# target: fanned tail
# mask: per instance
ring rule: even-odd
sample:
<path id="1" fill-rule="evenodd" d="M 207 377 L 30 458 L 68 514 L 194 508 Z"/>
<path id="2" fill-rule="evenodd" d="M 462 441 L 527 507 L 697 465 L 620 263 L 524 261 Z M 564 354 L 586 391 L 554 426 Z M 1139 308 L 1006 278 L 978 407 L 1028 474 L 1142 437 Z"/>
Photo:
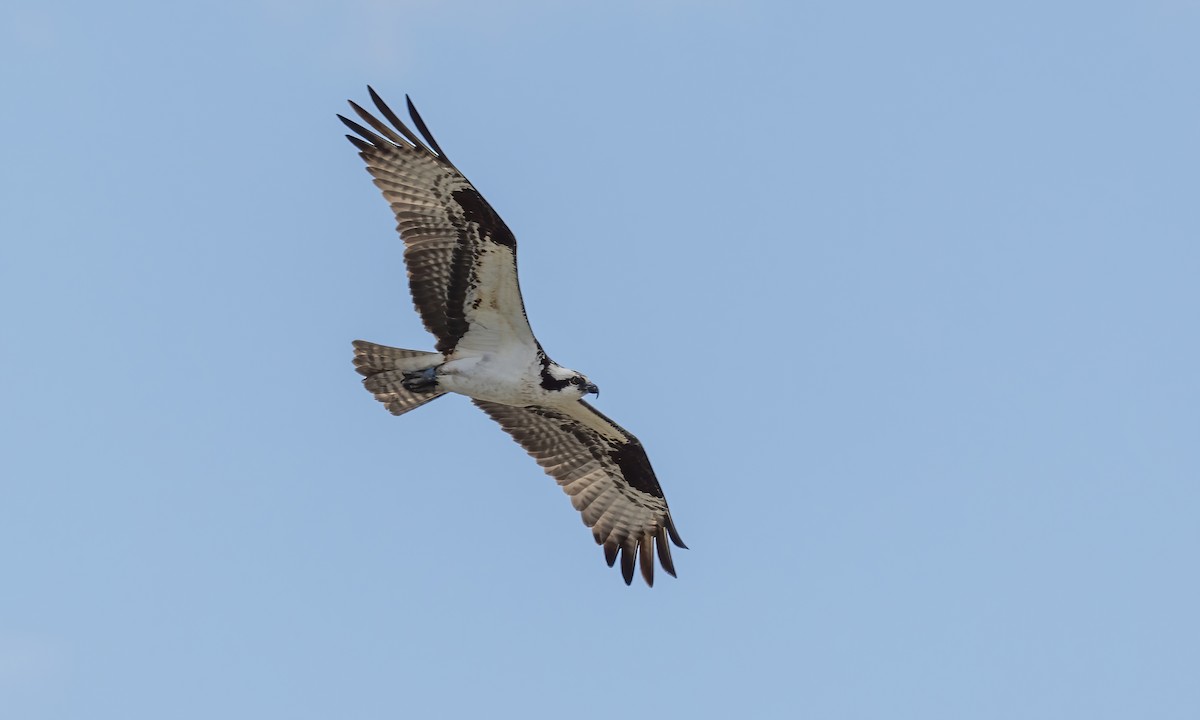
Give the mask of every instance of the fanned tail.
<path id="1" fill-rule="evenodd" d="M 353 342 L 355 356 L 353 361 L 357 372 L 364 376 L 363 384 L 393 415 L 401 415 L 444 395 L 445 391 L 435 389 L 425 392 L 414 392 L 401 385 L 406 373 L 418 372 L 440 364 L 444 357 L 439 353 L 403 349 L 357 340 Z"/>

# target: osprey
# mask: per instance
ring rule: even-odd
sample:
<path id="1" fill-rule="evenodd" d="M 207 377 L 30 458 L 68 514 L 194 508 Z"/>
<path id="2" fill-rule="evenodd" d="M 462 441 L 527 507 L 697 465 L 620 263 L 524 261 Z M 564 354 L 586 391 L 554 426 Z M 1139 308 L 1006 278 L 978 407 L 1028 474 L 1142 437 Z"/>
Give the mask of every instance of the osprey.
<path id="1" fill-rule="evenodd" d="M 409 99 L 407 109 L 421 137 L 417 137 L 369 86 L 371 100 L 390 126 L 350 100 L 352 109 L 371 129 L 340 115 L 339 119 L 357 135 L 345 136 L 355 145 L 397 218 L 414 306 L 436 341 L 436 352 L 414 351 L 355 340 L 354 364 L 366 388 L 395 415 L 401 415 L 452 391 L 466 396 L 493 419 L 545 469 L 565 491 L 602 548 L 610 568 L 619 557 L 624 581 L 630 585 L 637 564 L 646 583 L 653 586 L 655 553 L 665 572 L 675 575 L 668 539 L 684 549 L 660 486 L 640 441 L 582 399 L 599 391 L 585 375 L 552 362 L 532 333 L 518 286 L 515 237 L 500 217 L 443 152 Z"/>

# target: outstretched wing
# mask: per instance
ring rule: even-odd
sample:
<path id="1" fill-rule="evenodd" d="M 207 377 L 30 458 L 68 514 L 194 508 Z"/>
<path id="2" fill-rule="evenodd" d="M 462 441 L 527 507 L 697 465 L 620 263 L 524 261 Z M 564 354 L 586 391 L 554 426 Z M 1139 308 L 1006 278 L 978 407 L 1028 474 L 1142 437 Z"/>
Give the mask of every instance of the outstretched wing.
<path id="1" fill-rule="evenodd" d="M 639 555 L 641 573 L 648 585 L 653 585 L 655 549 L 664 571 L 675 576 L 668 539 L 678 546 L 686 548 L 674 526 L 666 500 L 640 442 L 593 407 L 582 401 L 566 409 L 511 406 L 475 399 L 474 403 L 500 424 L 563 488 L 605 552 L 610 568 L 620 555 L 622 573 L 627 585 L 631 582 Z"/>
<path id="2" fill-rule="evenodd" d="M 413 301 L 426 327 L 437 339 L 436 349 L 446 354 L 462 343 L 485 350 L 501 342 L 521 342 L 532 347 L 536 345 L 526 317 L 517 278 L 515 237 L 496 212 L 446 157 L 409 99 L 407 107 L 420 136 L 411 131 L 371 88 L 367 88 L 376 107 L 389 125 L 351 101 L 350 105 L 370 129 L 341 115 L 337 116 L 359 137 L 348 135 L 396 215 L 398 231 L 406 245 L 405 258 Z"/>

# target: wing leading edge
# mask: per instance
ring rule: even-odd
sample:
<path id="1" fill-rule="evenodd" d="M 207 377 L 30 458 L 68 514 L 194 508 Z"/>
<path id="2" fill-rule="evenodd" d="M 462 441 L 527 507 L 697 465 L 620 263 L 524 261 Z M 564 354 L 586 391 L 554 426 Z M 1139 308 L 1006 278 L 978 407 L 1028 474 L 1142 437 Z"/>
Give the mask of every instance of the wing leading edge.
<path id="1" fill-rule="evenodd" d="M 408 128 L 371 88 L 367 90 L 386 123 L 351 100 L 350 105 L 366 126 L 339 115 L 342 122 L 356 134 L 346 136 L 355 146 L 396 217 L 398 231 L 406 246 L 404 255 L 413 302 L 426 328 L 435 336 L 437 351 L 448 355 L 458 347 L 480 350 L 495 342 L 521 342 L 545 357 L 528 324 L 517 277 L 515 237 L 493 208 L 448 159 L 409 99 L 407 108 L 419 135 Z M 667 503 L 645 452 L 636 438 L 584 401 L 556 408 L 514 406 L 473 399 L 474 403 L 502 426 L 562 487 L 603 549 L 610 568 L 619 558 L 623 579 L 630 585 L 637 565 L 647 584 L 653 586 L 656 554 L 664 571 L 675 577 L 670 545 L 686 548 L 674 525 Z M 420 404 L 411 402 L 388 409 L 403 412 Z M 395 388 L 379 386 L 372 392 L 395 395 Z"/>
<path id="2" fill-rule="evenodd" d="M 397 229 L 406 246 L 404 255 L 413 302 L 426 328 L 436 337 L 438 352 L 450 353 L 479 320 L 480 313 L 493 313 L 482 326 L 494 325 L 496 318 L 529 345 L 535 342 L 526 317 L 517 278 L 515 237 L 494 209 L 447 158 L 409 99 L 407 108 L 421 136 L 409 129 L 372 88 L 368 88 L 378 112 L 392 124 L 388 125 L 351 100 L 350 105 L 368 127 L 340 115 L 341 121 L 356 134 L 346 136 L 355 146 L 396 217 Z M 489 275 L 483 283 L 481 267 Z"/>

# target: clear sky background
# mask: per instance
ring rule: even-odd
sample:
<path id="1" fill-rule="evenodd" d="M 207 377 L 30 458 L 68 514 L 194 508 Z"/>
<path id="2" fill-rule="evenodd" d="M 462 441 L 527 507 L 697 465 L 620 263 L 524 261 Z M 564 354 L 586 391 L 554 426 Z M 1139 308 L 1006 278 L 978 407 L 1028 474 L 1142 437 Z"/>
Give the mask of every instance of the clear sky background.
<path id="1" fill-rule="evenodd" d="M 1121 2 L 380 2 L 98 3 L 15 0 L 0 8 L 0 143 L 0 715 L 25 720 L 161 720 L 472 717 L 1146 718 L 1200 718 L 1200 3 L 1190 0 Z M 522 282 L 535 331 L 557 361 L 585 372 L 604 389 L 598 405 L 646 443 L 689 550 L 675 553 L 680 578 L 626 588 L 554 483 L 484 415 L 456 397 L 394 419 L 363 390 L 351 366 L 351 339 L 431 348 L 409 301 L 393 219 L 334 118 L 371 83 L 397 107 L 410 92 L 443 146 L 505 218 L 520 239 Z"/>

